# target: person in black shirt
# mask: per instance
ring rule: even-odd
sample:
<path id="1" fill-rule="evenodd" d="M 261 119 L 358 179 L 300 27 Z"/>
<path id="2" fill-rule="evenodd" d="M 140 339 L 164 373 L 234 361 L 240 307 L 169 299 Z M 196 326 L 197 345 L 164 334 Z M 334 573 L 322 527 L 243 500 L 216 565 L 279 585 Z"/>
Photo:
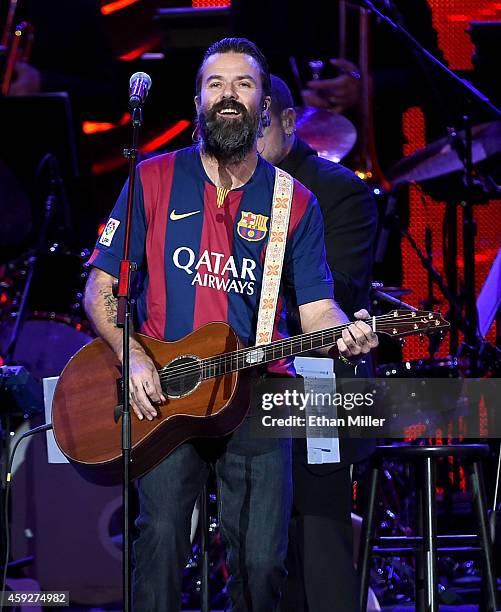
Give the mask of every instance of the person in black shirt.
<path id="1" fill-rule="evenodd" d="M 368 456 L 374 447 L 372 440 L 351 440 L 342 438 L 340 442 L 341 462 L 316 465 L 307 464 L 305 439 L 293 439 L 293 513 L 290 525 L 287 567 L 289 575 L 283 597 L 282 608 L 283 612 L 330 612 L 338 609 L 344 612 L 359 612 L 359 580 L 353 566 L 353 544 L 351 514 L 351 484 L 350 465 Z M 369 306 L 369 294 L 377 217 L 376 204 L 367 186 L 351 170 L 322 158 L 295 134 L 295 114 L 291 93 L 284 81 L 273 75 L 270 114 L 270 123 L 258 145 L 261 153 L 267 160 L 289 173 L 305 185 L 317 196 L 324 218 L 327 261 L 333 273 L 335 299 L 348 314 Z M 335 359 L 336 377 L 353 377 L 354 368 Z M 358 376 L 367 377 L 371 375 L 371 364 L 368 358 L 355 369 Z"/>

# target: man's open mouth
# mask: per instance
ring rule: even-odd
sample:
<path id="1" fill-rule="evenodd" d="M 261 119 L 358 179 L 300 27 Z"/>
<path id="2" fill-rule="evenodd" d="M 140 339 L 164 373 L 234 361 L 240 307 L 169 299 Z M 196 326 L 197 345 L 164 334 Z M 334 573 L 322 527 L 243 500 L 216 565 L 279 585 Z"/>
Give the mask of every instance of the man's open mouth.
<path id="1" fill-rule="evenodd" d="M 218 110 L 218 115 L 219 115 L 227 117 L 236 117 L 241 115 L 240 111 L 237 110 L 233 108 L 226 108 L 219 111 Z"/>

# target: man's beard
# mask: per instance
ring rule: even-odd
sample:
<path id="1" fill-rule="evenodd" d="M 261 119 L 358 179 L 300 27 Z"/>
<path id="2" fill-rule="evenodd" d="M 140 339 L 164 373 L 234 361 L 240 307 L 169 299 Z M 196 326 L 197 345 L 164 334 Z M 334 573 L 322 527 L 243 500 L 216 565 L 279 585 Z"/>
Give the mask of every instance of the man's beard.
<path id="1" fill-rule="evenodd" d="M 236 163 L 242 161 L 254 147 L 260 125 L 260 116 L 258 112 L 249 113 L 244 105 L 231 99 L 216 103 L 210 110 L 200 108 L 197 115 L 197 123 L 200 133 L 203 151 L 219 161 Z M 229 108 L 240 112 L 240 118 L 225 118 L 218 115 L 219 111 Z"/>

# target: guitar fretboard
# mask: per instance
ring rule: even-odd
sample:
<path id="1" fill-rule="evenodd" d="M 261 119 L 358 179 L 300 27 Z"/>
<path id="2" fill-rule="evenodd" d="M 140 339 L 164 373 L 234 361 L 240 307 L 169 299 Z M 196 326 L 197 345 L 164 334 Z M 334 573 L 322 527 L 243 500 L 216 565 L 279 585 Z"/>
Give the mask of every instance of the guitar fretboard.
<path id="1" fill-rule="evenodd" d="M 225 354 L 204 359 L 202 363 L 203 378 L 210 378 L 289 357 L 313 350 L 317 350 L 335 343 L 341 335 L 342 331 L 347 325 L 340 326 L 284 339 L 260 346 L 256 346 Z"/>
<path id="2" fill-rule="evenodd" d="M 295 336 L 263 345 L 246 348 L 236 351 L 203 359 L 200 364 L 203 378 L 210 378 L 224 375 L 228 373 L 256 366 L 332 345 L 340 338 L 344 329 L 351 324 L 347 323 L 335 327 Z M 371 327 L 374 332 L 380 332 L 396 337 L 440 331 L 449 328 L 449 323 L 437 312 L 423 311 L 395 310 L 387 314 L 365 320 Z"/>

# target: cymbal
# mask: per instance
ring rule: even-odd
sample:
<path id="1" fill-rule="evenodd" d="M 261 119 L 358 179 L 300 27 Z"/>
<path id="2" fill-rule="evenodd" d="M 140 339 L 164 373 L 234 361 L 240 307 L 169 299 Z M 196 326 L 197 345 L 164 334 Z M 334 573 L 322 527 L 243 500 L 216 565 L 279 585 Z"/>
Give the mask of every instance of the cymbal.
<path id="1" fill-rule="evenodd" d="M 393 187 L 400 184 L 411 182 L 422 182 L 460 171 L 464 169 L 459 157 L 453 148 L 449 137 L 444 137 L 417 151 L 413 154 L 404 158 L 395 164 L 388 174 L 388 178 L 391 182 Z M 473 164 L 477 164 L 496 154 L 501 152 L 501 122 L 495 121 L 472 126 L 472 158 Z M 464 140 L 464 130 L 457 134 Z"/>
<path id="2" fill-rule="evenodd" d="M 296 130 L 299 137 L 318 152 L 319 156 L 338 163 L 343 158 L 352 150 L 357 138 L 355 126 L 345 117 L 330 110 L 311 107 L 296 107 Z"/>

